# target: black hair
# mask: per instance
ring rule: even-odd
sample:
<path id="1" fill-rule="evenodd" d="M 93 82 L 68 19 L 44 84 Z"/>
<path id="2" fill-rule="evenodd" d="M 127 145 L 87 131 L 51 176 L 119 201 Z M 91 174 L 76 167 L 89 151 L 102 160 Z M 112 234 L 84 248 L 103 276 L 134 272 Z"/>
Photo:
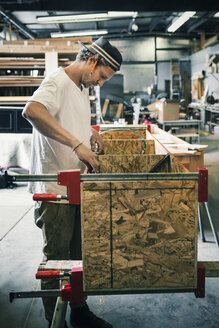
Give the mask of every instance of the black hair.
<path id="1" fill-rule="evenodd" d="M 76 61 L 87 61 L 91 56 L 95 56 L 94 58 L 96 61 L 97 59 L 97 66 L 101 66 L 99 65 L 106 66 L 110 66 L 108 62 L 98 54 L 96 54 L 94 55 L 92 52 L 85 48 L 82 48 L 79 52 L 76 57 Z"/>

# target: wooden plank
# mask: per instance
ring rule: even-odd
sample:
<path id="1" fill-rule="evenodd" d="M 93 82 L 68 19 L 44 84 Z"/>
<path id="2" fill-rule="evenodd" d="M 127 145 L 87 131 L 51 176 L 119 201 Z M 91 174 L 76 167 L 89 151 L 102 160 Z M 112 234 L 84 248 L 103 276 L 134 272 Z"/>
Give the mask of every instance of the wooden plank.
<path id="1" fill-rule="evenodd" d="M 198 167 L 204 167 L 204 152 L 208 146 L 206 145 L 191 144 L 170 134 L 166 132 L 152 124 L 151 129 L 152 134 L 147 131 L 147 135 L 146 140 L 153 139 L 153 135 L 156 138 L 155 143 L 155 154 L 166 154 L 168 151 L 175 155 L 175 156 L 180 162 L 184 164 L 187 169 L 191 172 L 196 172 Z"/>
<path id="2" fill-rule="evenodd" d="M 149 154 L 155 154 L 155 151 L 154 140 L 149 140 L 145 141 L 145 145 L 143 140 L 133 139 L 104 139 L 104 153 L 105 155 L 126 154 L 140 154 L 144 153 Z"/>
<path id="3" fill-rule="evenodd" d="M 50 261 L 40 263 L 39 268 L 38 266 L 38 271 L 51 271 L 49 270 L 58 271 L 64 271 L 69 272 L 73 268 L 81 267 L 82 265 L 82 261 L 76 260 L 48 260 Z"/>
<path id="4" fill-rule="evenodd" d="M 123 103 L 120 103 L 118 106 L 117 112 L 116 113 L 116 117 L 121 117 L 122 112 L 123 108 Z"/>
<path id="5" fill-rule="evenodd" d="M 168 181 L 124 182 L 100 182 L 94 183 L 82 182 L 82 216 L 84 279 L 84 290 L 123 290 L 144 289 L 142 290 L 173 288 L 196 288 L 197 240 L 197 181 Z"/>
<path id="6" fill-rule="evenodd" d="M 11 55 L 22 54 L 43 54 L 47 51 L 56 51 L 60 54 L 68 54 L 75 55 L 79 52 L 81 48 L 77 41 L 79 40 L 85 44 L 88 45 L 92 43 L 92 37 L 81 37 L 79 38 L 69 38 L 45 39 L 23 40 L 7 41 L 3 41 L 0 45 L 0 53 L 11 54 Z"/>
<path id="7" fill-rule="evenodd" d="M 0 79 L 0 86 L 38 86 L 40 85 L 44 78 L 44 76 L 33 77 L 31 76 L 14 76 L 10 75 L 12 76 L 1 76 Z"/>
<path id="8" fill-rule="evenodd" d="M 8 69 L 11 68 L 20 68 L 41 69 L 45 68 L 45 60 L 44 58 L 24 57 L 21 58 L 17 57 L 3 57 L 1 58 L 0 59 L 0 68 L 4 68 L 7 67 Z M 58 61 L 59 66 L 66 66 L 71 64 L 73 62 L 68 59 L 70 58 L 60 58 Z"/>
<path id="9" fill-rule="evenodd" d="M 109 103 L 109 99 L 105 99 L 103 108 L 102 113 L 102 117 L 105 117 Z"/>
<path id="10" fill-rule="evenodd" d="M 0 99 L 0 103 L 1 105 L 12 104 L 24 104 L 29 100 L 30 96 L 1 96 Z"/>

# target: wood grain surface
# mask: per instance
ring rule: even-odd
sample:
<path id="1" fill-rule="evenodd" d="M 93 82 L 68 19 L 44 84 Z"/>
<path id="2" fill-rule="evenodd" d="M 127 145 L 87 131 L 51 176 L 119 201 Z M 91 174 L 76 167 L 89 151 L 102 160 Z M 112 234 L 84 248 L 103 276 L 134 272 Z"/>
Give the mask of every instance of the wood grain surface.
<path id="1" fill-rule="evenodd" d="M 176 181 L 168 181 L 98 182 L 94 183 L 82 182 L 82 226 L 83 248 L 84 284 L 84 290 L 117 290 L 181 288 L 194 288 L 196 284 L 197 242 L 197 190 L 196 181 Z"/>

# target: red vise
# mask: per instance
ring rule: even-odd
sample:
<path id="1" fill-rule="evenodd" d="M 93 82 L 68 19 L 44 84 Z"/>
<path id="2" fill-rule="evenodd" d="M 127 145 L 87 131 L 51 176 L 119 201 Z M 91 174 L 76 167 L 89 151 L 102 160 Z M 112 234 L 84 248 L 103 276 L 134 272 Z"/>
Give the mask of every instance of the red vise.
<path id="1" fill-rule="evenodd" d="M 59 185 L 66 186 L 68 191 L 68 196 L 69 204 L 79 204 L 81 203 L 80 190 L 80 174 L 81 174 L 80 170 L 73 170 L 71 171 L 66 171 L 58 172 L 57 181 Z"/>
<path id="2" fill-rule="evenodd" d="M 81 267 L 77 267 L 79 268 L 73 268 L 71 272 L 71 279 L 70 284 L 67 284 L 62 287 L 61 292 L 62 299 L 63 301 L 76 302 L 82 302 L 83 300 L 83 268 Z"/>

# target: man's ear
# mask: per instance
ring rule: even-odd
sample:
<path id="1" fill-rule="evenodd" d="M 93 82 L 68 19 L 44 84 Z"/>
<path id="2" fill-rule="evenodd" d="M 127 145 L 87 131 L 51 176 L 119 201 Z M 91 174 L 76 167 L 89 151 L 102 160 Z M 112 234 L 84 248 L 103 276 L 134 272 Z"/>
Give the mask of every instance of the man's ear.
<path id="1" fill-rule="evenodd" d="M 94 64 L 95 60 L 95 55 L 93 55 L 89 57 L 87 61 L 89 65 L 90 65 Z"/>

